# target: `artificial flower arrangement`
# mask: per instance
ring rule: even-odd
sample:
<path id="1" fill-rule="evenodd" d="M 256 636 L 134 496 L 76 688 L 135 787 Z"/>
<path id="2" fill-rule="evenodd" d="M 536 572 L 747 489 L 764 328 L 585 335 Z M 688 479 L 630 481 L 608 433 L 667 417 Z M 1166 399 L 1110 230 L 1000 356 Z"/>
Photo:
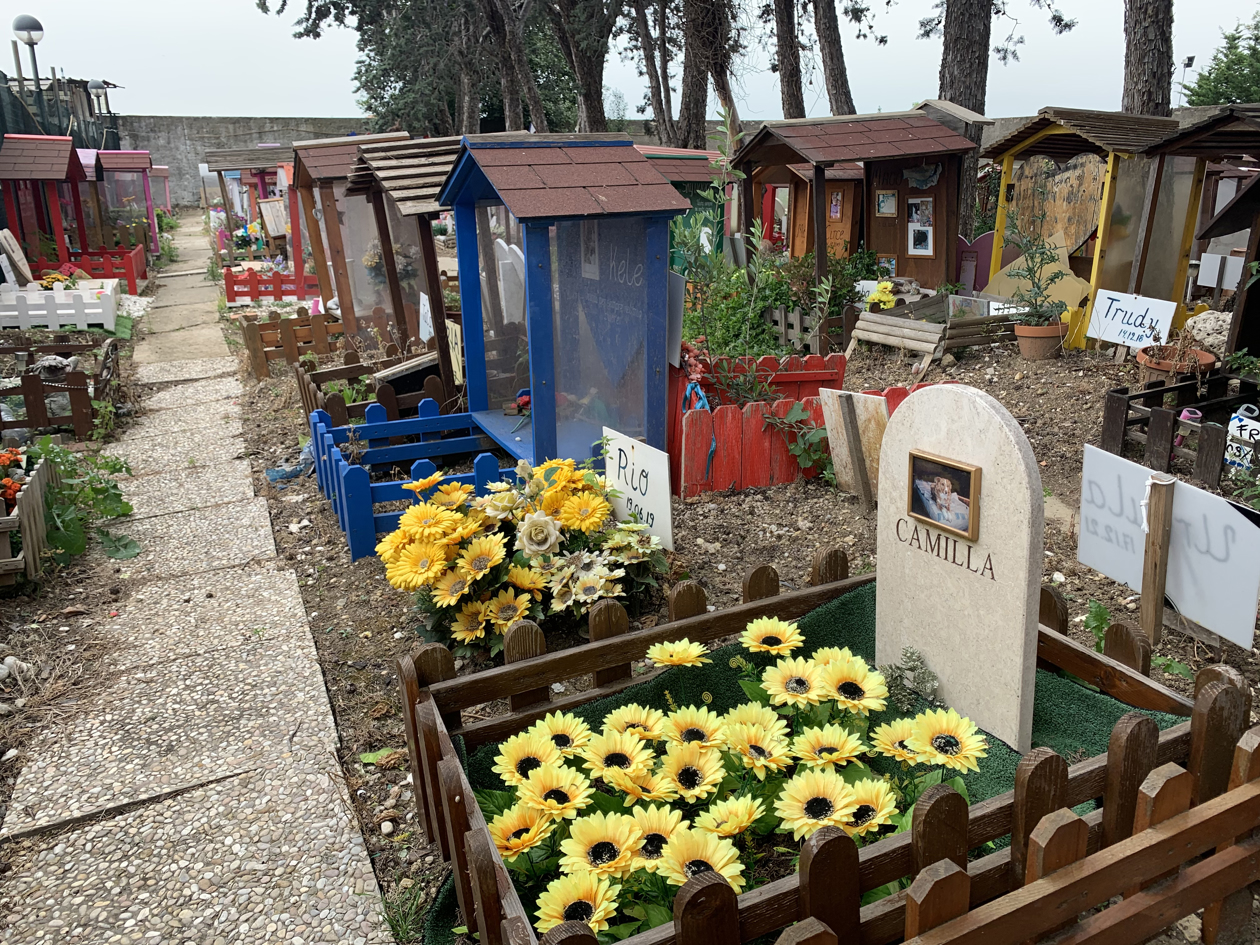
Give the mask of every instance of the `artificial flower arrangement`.
<path id="1" fill-rule="evenodd" d="M 401 515 L 398 529 L 380 541 L 375 550 L 385 565 L 387 578 L 395 588 L 413 592 L 432 639 L 453 640 L 460 655 L 471 654 L 476 647 L 488 647 L 492 656 L 501 650 L 505 632 L 517 619 L 580 618 L 600 599 L 620 599 L 633 602 L 645 596 L 668 567 L 658 536 L 649 535 L 642 524 L 616 520 L 610 501 L 615 495 L 603 477 L 569 459 L 555 459 L 534 467 L 523 461 L 517 467 L 515 481 L 492 483 L 486 496 L 475 497 L 472 485 L 452 482 L 441 486 L 442 473 L 404 485 L 422 500 Z"/>
<path id="2" fill-rule="evenodd" d="M 26 458 L 24 450 L 19 447 L 0 448 L 0 514 L 8 515 L 13 511 L 19 493 L 26 480 Z"/>
<path id="3" fill-rule="evenodd" d="M 406 283 L 415 279 L 418 274 L 418 264 L 420 253 L 419 247 L 409 244 L 404 246 L 394 242 L 393 247 L 396 269 L 400 282 Z M 379 239 L 373 239 L 361 259 L 361 263 L 374 284 L 382 286 L 386 284 L 387 280 Z"/>
<path id="4" fill-rule="evenodd" d="M 881 309 L 891 308 L 895 302 L 895 296 L 892 290 L 894 284 L 890 281 L 878 282 L 876 290 L 867 297 L 868 309 L 870 305 L 878 303 Z"/>
<path id="5" fill-rule="evenodd" d="M 807 657 L 791 655 L 805 643 L 796 624 L 765 617 L 749 623 L 740 641 L 750 652 L 778 658 L 760 674 L 743 656 L 730 660 L 751 700 L 721 715 L 704 706 L 676 707 L 667 692 L 670 713 L 632 703 L 608 713 L 597 732 L 574 714 L 555 713 L 502 743 L 493 768 L 511 791 L 477 791 L 492 838 L 527 902 L 536 901 L 537 929 L 543 933 L 567 920 L 581 921 L 617 940 L 672 920 L 672 902 L 677 889 L 699 873 L 718 872 L 739 892 L 772 878 L 762 874 L 794 868 L 799 843 L 826 825 L 841 828 L 860 845 L 909 828 L 910 818 L 902 815 L 928 786 L 942 781 L 942 770 L 975 771 L 988 746 L 971 721 L 948 709 L 934 709 L 869 730 L 869 712 L 885 710 L 888 694 L 883 676 L 846 648 L 826 647 Z M 647 655 L 658 666 L 689 667 L 709 662 L 705 646 L 684 640 L 651 646 Z M 861 758 L 888 758 L 899 774 L 879 776 Z M 872 900 L 900 888 L 892 884 L 868 895 Z M 961 777 L 947 782 L 968 797 Z"/>

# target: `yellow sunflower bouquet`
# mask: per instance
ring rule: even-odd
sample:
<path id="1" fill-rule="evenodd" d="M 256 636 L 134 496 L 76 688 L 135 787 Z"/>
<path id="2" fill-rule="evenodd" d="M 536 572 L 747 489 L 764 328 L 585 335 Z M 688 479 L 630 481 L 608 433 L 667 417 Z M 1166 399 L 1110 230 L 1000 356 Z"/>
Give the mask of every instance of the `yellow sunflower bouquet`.
<path id="1" fill-rule="evenodd" d="M 519 619 L 542 621 L 553 615 L 579 619 L 600 599 L 634 599 L 647 594 L 668 567 L 659 540 L 634 521 L 617 521 L 610 500 L 614 495 L 603 477 L 570 459 L 550 460 L 536 467 L 520 462 L 514 480 L 492 483 L 487 494 L 475 497 L 472 485 L 455 482 L 442 484 L 443 473 L 404 485 L 417 499 L 401 516 L 396 530 L 381 539 L 375 548 L 392 587 L 414 593 L 431 638 L 450 638 L 464 654 L 484 646 L 492 655 L 501 649 L 505 630 Z"/>

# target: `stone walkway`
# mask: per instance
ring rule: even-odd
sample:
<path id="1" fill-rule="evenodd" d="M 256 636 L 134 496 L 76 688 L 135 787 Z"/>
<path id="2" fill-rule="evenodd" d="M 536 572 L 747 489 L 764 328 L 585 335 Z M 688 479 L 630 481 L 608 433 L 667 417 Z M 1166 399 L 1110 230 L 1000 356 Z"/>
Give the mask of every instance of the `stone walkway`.
<path id="1" fill-rule="evenodd" d="M 217 945 L 232 943 L 390 943 L 375 880 L 335 757 L 336 730 L 295 575 L 277 560 L 265 500 L 254 496 L 241 430 L 237 368 L 216 321 L 217 289 L 198 273 L 166 278 L 137 338 L 135 381 L 162 387 L 144 403 L 148 411 L 110 451 L 128 460 L 135 475 L 123 483 L 135 514 L 119 529 L 137 540 L 144 551 L 122 565 L 123 604 L 105 631 L 119 643 L 103 674 L 111 682 L 65 727 L 44 733 L 28 753 L 0 832 L 0 842 L 29 838 L 14 870 L 0 886 L 0 943 L 142 942 Z M 176 235 L 183 259 L 199 259 L 206 250 L 198 216 L 190 216 Z"/>

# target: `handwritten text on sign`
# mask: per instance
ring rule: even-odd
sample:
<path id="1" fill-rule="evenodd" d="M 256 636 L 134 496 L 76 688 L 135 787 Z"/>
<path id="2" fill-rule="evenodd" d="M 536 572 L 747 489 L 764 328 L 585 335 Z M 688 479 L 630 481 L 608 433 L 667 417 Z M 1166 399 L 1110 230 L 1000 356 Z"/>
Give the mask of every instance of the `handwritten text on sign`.
<path id="1" fill-rule="evenodd" d="M 1177 307 L 1174 302 L 1103 290 L 1099 290 L 1095 299 L 1087 332 L 1088 337 L 1136 348 L 1168 341 Z"/>
<path id="2" fill-rule="evenodd" d="M 1173 514 L 1166 591 L 1178 612 L 1243 647 L 1251 648 L 1260 588 L 1260 530 L 1226 500 L 1178 480 L 1173 492 Z M 1145 544 L 1142 503 L 1150 470 L 1087 444 L 1082 475 L 1081 522 L 1078 561 L 1140 592 Z"/>
<path id="3" fill-rule="evenodd" d="M 660 538 L 664 549 L 673 550 L 669 460 L 668 454 L 624 435 L 605 426 L 602 431 L 608 442 L 605 457 L 605 474 L 612 488 L 621 493 L 620 497 L 611 500 L 616 516 L 622 520 L 635 516 L 640 523 L 646 525 L 648 532 Z"/>

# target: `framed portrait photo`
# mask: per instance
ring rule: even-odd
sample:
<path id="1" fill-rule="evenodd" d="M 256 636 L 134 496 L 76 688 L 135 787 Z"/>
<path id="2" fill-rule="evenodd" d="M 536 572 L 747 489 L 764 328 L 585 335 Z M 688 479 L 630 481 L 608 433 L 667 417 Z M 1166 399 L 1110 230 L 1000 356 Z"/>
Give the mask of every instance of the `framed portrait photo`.
<path id="1" fill-rule="evenodd" d="M 877 255 L 877 265 L 882 268 L 887 270 L 888 278 L 895 278 L 897 275 L 897 256 L 893 255 Z"/>
<path id="2" fill-rule="evenodd" d="M 587 279 L 596 280 L 600 279 L 598 221 L 583 219 L 581 223 L 581 264 L 582 276 Z"/>
<path id="3" fill-rule="evenodd" d="M 875 197 L 875 209 L 877 217 L 894 218 L 898 217 L 898 190 L 877 190 Z"/>
<path id="4" fill-rule="evenodd" d="M 907 515 L 949 534 L 973 542 L 977 540 L 979 532 L 981 489 L 981 467 L 956 461 L 945 457 L 919 450 L 910 450 L 909 457 Z"/>
<path id="5" fill-rule="evenodd" d="M 934 257 L 934 230 L 928 227 L 924 227 L 911 223 L 908 228 L 907 256 Z"/>

